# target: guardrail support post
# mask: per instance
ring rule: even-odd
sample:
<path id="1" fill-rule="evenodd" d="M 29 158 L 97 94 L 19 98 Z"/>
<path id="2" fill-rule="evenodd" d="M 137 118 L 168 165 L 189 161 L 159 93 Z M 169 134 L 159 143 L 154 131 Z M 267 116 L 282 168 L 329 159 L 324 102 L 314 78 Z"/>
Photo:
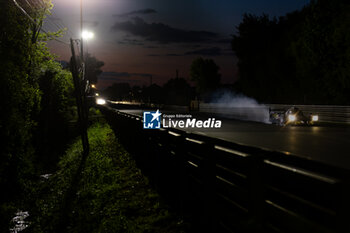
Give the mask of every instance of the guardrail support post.
<path id="1" fill-rule="evenodd" d="M 205 197 L 207 209 L 205 214 L 205 218 L 207 218 L 203 220 L 207 223 L 206 231 L 215 233 L 216 224 L 216 220 L 215 218 L 216 214 L 215 187 L 216 174 L 215 171 L 216 167 L 216 163 L 214 155 L 214 145 L 210 142 L 206 142 L 208 143 L 203 144 L 203 148 L 202 148 L 205 158 L 203 166 L 204 180 Z"/>
<path id="2" fill-rule="evenodd" d="M 264 193 L 264 187 L 262 169 L 263 164 L 262 160 L 263 160 L 262 156 L 252 156 L 248 159 L 250 160 L 249 164 L 250 166 L 249 170 L 250 200 L 251 198 L 250 209 L 251 215 L 253 219 L 252 220 L 255 224 L 257 228 L 263 228 L 262 224 L 263 220 L 263 215 Z"/>

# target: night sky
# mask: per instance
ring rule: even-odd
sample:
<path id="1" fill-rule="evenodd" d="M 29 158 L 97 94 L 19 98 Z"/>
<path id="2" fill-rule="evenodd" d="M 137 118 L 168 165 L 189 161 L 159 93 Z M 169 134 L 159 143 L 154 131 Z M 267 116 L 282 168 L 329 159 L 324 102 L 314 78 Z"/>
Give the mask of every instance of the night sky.
<path id="1" fill-rule="evenodd" d="M 174 76 L 178 68 L 180 77 L 189 79 L 189 71 L 192 60 L 200 56 L 213 59 L 219 65 L 223 83 L 233 83 L 237 78 L 236 59 L 231 49 L 230 42 L 231 35 L 236 33 L 236 28 L 241 21 L 243 13 L 249 13 L 259 15 L 265 13 L 271 16 L 282 16 L 289 12 L 300 9 L 310 1 L 308 0 L 215 0 L 179 0 L 173 1 L 152 0 L 83 0 L 84 28 L 94 32 L 95 38 L 85 42 L 85 50 L 104 62 L 103 73 L 99 78 L 98 87 L 103 88 L 115 82 L 128 82 L 132 85 L 149 85 L 151 74 L 154 82 L 161 85 Z M 62 40 L 68 42 L 70 37 L 80 38 L 80 0 L 53 0 L 54 7 L 52 11 L 52 15 L 47 18 L 44 29 L 53 31 L 64 26 L 69 29 Z M 48 43 L 50 50 L 59 56 L 58 60 L 69 60 L 70 54 L 69 46 L 53 41 Z"/>

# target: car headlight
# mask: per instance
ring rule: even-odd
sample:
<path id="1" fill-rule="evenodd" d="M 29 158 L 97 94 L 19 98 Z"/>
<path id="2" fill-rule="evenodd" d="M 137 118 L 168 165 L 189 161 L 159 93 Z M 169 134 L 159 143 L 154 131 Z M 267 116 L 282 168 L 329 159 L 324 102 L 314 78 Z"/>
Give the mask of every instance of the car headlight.
<path id="1" fill-rule="evenodd" d="M 317 115 L 313 115 L 312 117 L 312 121 L 318 121 L 319 120 L 319 116 Z"/>
<path id="2" fill-rule="evenodd" d="M 97 100 L 96 98 L 96 104 L 101 105 L 102 105 L 106 104 L 106 100 L 102 98 L 98 98 Z"/>
<path id="3" fill-rule="evenodd" d="M 296 116 L 294 115 L 288 115 L 288 120 L 292 122 L 296 120 Z"/>

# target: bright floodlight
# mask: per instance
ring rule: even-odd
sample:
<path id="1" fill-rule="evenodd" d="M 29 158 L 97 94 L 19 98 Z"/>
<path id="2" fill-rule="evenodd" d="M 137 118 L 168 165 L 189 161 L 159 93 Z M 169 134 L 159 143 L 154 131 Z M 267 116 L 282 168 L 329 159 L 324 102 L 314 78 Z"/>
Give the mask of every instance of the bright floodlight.
<path id="1" fill-rule="evenodd" d="M 292 122 L 296 120 L 296 116 L 294 115 L 289 115 L 288 118 L 288 120 Z"/>
<path id="2" fill-rule="evenodd" d="M 82 38 L 88 40 L 86 39 L 91 39 L 95 36 L 94 35 L 92 32 L 88 31 L 83 31 L 82 34 Z"/>
<path id="3" fill-rule="evenodd" d="M 102 105 L 106 104 L 106 103 L 105 99 L 99 98 L 96 100 L 96 102 L 98 105 Z"/>
<path id="4" fill-rule="evenodd" d="M 312 121 L 318 121 L 319 119 L 318 115 L 313 115 L 312 117 Z"/>

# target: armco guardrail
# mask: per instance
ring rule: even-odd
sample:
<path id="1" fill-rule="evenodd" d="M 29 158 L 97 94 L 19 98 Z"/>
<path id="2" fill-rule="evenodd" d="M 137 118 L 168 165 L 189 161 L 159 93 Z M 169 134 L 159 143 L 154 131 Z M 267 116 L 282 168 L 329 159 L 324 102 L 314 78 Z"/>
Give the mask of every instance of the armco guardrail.
<path id="1" fill-rule="evenodd" d="M 269 117 L 269 108 L 274 109 L 287 109 L 293 106 L 300 108 L 306 115 L 313 114 L 319 115 L 320 122 L 331 123 L 337 123 L 350 124 L 350 106 L 338 106 L 316 105 L 290 105 L 274 104 L 258 105 L 250 107 L 243 106 L 230 107 L 226 104 L 213 104 L 199 103 L 199 112 L 217 113 L 225 116 L 243 120 L 261 121 L 266 122 Z"/>
<path id="2" fill-rule="evenodd" d="M 269 108 L 274 109 L 287 109 L 293 106 L 300 108 L 306 115 L 313 114 L 319 115 L 320 122 L 331 123 L 337 123 L 350 124 L 350 107 L 348 106 L 307 105 L 290 105 L 274 104 L 258 105 L 249 107 L 243 106 L 245 105 L 239 106 L 231 107 L 227 104 L 217 104 L 199 103 L 199 112 L 216 113 L 225 116 L 237 119 L 267 122 L 269 117 Z"/>
<path id="3" fill-rule="evenodd" d="M 167 194 L 176 206 L 197 223 L 197 232 L 301 232 L 309 233 L 314 232 L 350 232 L 350 190 L 349 179 L 350 175 L 348 170 L 340 169 L 316 162 L 284 154 L 241 145 L 221 140 L 174 129 L 144 130 L 142 126 L 142 119 L 138 116 L 122 113 L 104 106 L 102 110 L 113 127 L 123 144 L 135 155 L 136 159 L 157 186 Z"/>
<path id="4" fill-rule="evenodd" d="M 293 106 L 300 108 L 306 115 L 311 114 L 315 114 L 319 115 L 320 122 L 333 123 L 350 124 L 350 106 L 317 105 L 297 105 L 275 104 L 259 104 L 254 105 L 254 104 L 246 106 L 243 103 L 240 107 L 232 103 L 231 106 L 236 106 L 230 108 L 230 104 L 224 103 L 221 104 L 217 103 L 210 103 L 196 102 L 195 106 L 193 110 L 198 110 L 198 108 L 200 112 L 212 113 L 216 113 L 223 116 L 243 120 L 247 120 L 256 121 L 267 122 L 269 118 L 269 108 L 274 109 L 287 109 Z M 187 112 L 191 107 L 189 106 L 146 104 L 137 103 L 125 101 L 113 102 L 110 103 L 117 103 L 131 106 L 136 105 L 151 107 L 155 107 L 168 110 L 183 112 Z"/>
<path id="5" fill-rule="evenodd" d="M 330 106 L 324 105 L 292 105 L 301 109 L 305 114 L 309 114 L 311 113 L 319 115 L 320 118 L 319 118 L 321 122 L 338 123 L 343 123 L 350 124 L 350 107 L 348 106 L 334 106 L 328 105 Z M 274 108 L 287 108 L 291 106 L 291 105 L 270 104 L 269 107 Z"/>

